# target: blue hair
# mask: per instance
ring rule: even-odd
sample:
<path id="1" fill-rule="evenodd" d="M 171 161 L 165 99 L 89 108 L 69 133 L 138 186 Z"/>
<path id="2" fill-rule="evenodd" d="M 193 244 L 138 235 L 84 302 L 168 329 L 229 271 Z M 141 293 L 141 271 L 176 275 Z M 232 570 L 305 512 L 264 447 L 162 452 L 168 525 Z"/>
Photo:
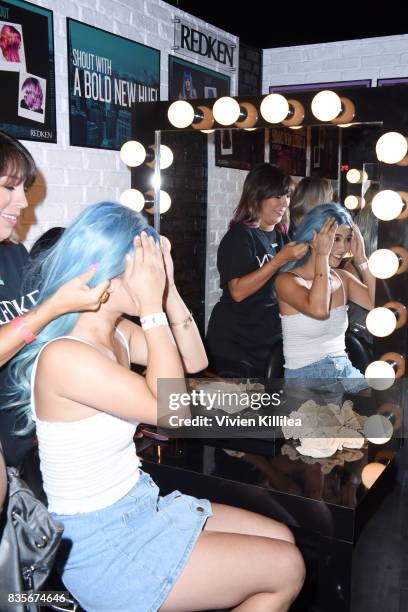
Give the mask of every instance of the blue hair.
<path id="1" fill-rule="evenodd" d="M 184 99 L 187 95 L 188 92 L 191 95 L 193 89 L 193 85 L 192 74 L 190 71 L 184 71 L 183 75 L 182 90 L 182 95 Z M 189 92 L 186 91 L 186 81 L 190 81 L 190 88 Z"/>
<path id="2" fill-rule="evenodd" d="M 34 259 L 27 272 L 30 285 L 39 289 L 37 305 L 41 304 L 50 297 L 64 284 L 88 269 L 93 263 L 97 263 L 97 269 L 88 283 L 88 287 L 94 287 L 103 281 L 119 275 L 124 271 L 126 253 L 133 253 L 133 238 L 144 231 L 158 242 L 159 236 L 140 214 L 115 202 L 102 202 L 87 207 L 67 228 L 55 245 Z M 9 366 L 9 393 L 11 397 L 8 407 L 15 406 L 18 419 L 29 423 L 31 386 L 31 372 L 36 357 L 42 346 L 50 340 L 70 334 L 78 319 L 80 313 L 68 313 L 55 318 L 38 333 L 35 341 L 26 346 L 14 357 Z M 30 428 L 30 424 L 18 433 L 24 433 Z"/>
<path id="3" fill-rule="evenodd" d="M 326 220 L 332 216 L 339 226 L 344 225 L 352 226 L 352 218 L 345 208 L 336 202 L 332 202 L 328 204 L 320 204 L 308 212 L 303 219 L 301 223 L 296 230 L 294 238 L 297 243 L 305 243 L 313 240 L 314 232 L 318 233 Z M 279 272 L 284 272 L 304 264 L 310 258 L 310 250 L 302 259 L 290 262 L 281 268 Z"/>

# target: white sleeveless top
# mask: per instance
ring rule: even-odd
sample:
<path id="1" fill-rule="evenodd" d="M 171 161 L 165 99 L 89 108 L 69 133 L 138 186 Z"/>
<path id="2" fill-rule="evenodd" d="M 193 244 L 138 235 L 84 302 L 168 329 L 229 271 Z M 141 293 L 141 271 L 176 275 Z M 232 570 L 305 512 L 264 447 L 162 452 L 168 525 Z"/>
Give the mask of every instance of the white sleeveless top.
<path id="1" fill-rule="evenodd" d="M 34 363 L 31 375 L 31 404 L 32 416 L 35 421 L 39 445 L 40 467 L 43 479 L 43 487 L 48 499 L 48 508 L 50 512 L 69 515 L 97 510 L 111 505 L 128 493 L 138 480 L 140 461 L 136 454 L 133 438 L 137 423 L 132 423 L 104 412 L 74 422 L 50 422 L 39 420 L 36 416 L 34 394 L 35 376 L 40 353 L 52 340 L 41 348 Z M 117 329 L 126 347 L 130 364 L 129 348 L 123 334 Z M 84 340 L 71 336 L 63 336 L 66 338 L 92 345 Z"/>
<path id="2" fill-rule="evenodd" d="M 329 318 L 324 320 L 318 320 L 301 313 L 290 315 L 280 315 L 282 325 L 284 362 L 284 367 L 290 369 L 297 369 L 319 361 L 330 355 L 336 356 L 345 354 L 345 333 L 348 327 L 348 321 L 345 289 L 341 277 L 333 270 L 334 274 L 339 278 L 343 292 L 343 298 L 344 304 L 330 310 Z M 301 278 L 298 274 L 292 272 Z"/>

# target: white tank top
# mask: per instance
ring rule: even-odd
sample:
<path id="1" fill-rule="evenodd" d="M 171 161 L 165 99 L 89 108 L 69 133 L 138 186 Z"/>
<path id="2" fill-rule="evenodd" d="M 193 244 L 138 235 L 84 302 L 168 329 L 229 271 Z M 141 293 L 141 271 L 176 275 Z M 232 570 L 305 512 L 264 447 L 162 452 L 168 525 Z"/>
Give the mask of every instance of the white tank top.
<path id="1" fill-rule="evenodd" d="M 344 305 L 331 309 L 328 319 L 322 320 L 315 319 L 302 313 L 291 315 L 281 315 L 283 341 L 284 367 L 290 369 L 297 369 L 319 361 L 330 355 L 336 356 L 345 354 L 345 333 L 348 327 L 348 321 L 345 289 L 341 277 L 334 271 L 342 285 Z M 301 278 L 298 274 L 292 272 Z"/>
<path id="2" fill-rule="evenodd" d="M 132 423 L 104 412 L 74 422 L 50 422 L 39 420 L 36 416 L 34 396 L 35 377 L 39 356 L 49 341 L 40 350 L 34 363 L 31 375 L 31 405 L 32 415 L 35 421 L 39 446 L 40 467 L 43 479 L 43 487 L 48 499 L 48 508 L 50 512 L 69 515 L 97 510 L 111 505 L 125 495 L 138 482 L 140 461 L 136 454 L 133 438 L 137 423 Z M 117 329 L 126 347 L 130 366 L 129 347 L 123 334 Z M 63 337 L 90 344 L 84 340 L 71 336 Z"/>

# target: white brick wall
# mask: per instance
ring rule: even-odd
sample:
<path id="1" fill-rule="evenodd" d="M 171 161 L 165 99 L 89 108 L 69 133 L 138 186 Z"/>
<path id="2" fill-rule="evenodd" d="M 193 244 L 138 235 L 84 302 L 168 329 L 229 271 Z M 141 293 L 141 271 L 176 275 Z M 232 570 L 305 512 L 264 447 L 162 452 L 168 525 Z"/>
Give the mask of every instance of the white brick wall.
<path id="1" fill-rule="evenodd" d="M 234 210 L 238 203 L 247 172 L 242 170 L 219 167 L 215 166 L 214 132 L 208 136 L 208 193 L 207 228 L 206 275 L 205 321 L 207 325 L 213 307 L 218 301 L 222 292 L 219 287 L 219 276 L 216 264 L 217 249 L 221 239 L 226 232 Z"/>
<path id="2" fill-rule="evenodd" d="M 330 43 L 281 48 L 263 49 L 263 93 L 268 93 L 270 85 L 285 85 L 350 80 L 371 79 L 374 87 L 378 78 L 404 77 L 408 75 L 408 35 L 391 36 Z"/>
<path id="3" fill-rule="evenodd" d="M 40 170 L 39 180 L 29 195 L 31 206 L 25 212 L 18 234 L 28 247 L 48 228 L 57 225 L 65 225 L 88 204 L 103 199 L 118 199 L 122 190 L 130 187 L 130 171 L 121 163 L 118 152 L 69 147 L 68 89 L 66 17 L 70 17 L 161 50 L 161 99 L 166 100 L 168 96 L 168 55 L 173 43 L 173 16 L 180 15 L 197 24 L 215 30 L 233 43 L 238 44 L 237 38 L 178 10 L 159 0 L 30 0 L 35 4 L 51 9 L 54 14 L 57 127 L 57 144 L 25 142 L 35 159 Z M 236 91 L 236 73 L 232 73 L 232 92 Z"/>

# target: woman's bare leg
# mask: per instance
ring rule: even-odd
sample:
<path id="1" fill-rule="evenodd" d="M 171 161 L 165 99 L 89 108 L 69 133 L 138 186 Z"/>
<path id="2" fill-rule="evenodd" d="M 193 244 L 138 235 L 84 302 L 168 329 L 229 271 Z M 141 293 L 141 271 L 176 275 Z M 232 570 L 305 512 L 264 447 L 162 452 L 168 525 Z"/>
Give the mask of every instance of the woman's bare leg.
<path id="1" fill-rule="evenodd" d="M 214 531 L 226 533 L 234 533 L 259 536 L 282 540 L 289 542 L 294 543 L 294 536 L 288 527 L 282 523 L 257 513 L 242 509 L 222 504 L 212 503 L 213 516 L 208 519 L 205 528 L 206 531 Z"/>
<path id="2" fill-rule="evenodd" d="M 258 514 L 237 508 L 215 503 L 212 506 L 214 515 L 208 519 L 205 529 L 201 535 L 185 568 L 162 607 L 160 612 L 191 612 L 203 610 L 234 607 L 235 612 L 286 612 L 302 587 L 304 579 L 304 563 L 299 551 L 293 543 L 294 539 L 289 529 L 283 524 Z"/>
<path id="3" fill-rule="evenodd" d="M 204 531 L 200 536 L 185 568 L 159 612 L 192 612 L 212 609 L 233 608 L 238 612 L 286 612 L 301 589 L 304 579 L 304 565 L 303 560 L 297 548 L 289 542 L 262 537 L 237 534 Z"/>

